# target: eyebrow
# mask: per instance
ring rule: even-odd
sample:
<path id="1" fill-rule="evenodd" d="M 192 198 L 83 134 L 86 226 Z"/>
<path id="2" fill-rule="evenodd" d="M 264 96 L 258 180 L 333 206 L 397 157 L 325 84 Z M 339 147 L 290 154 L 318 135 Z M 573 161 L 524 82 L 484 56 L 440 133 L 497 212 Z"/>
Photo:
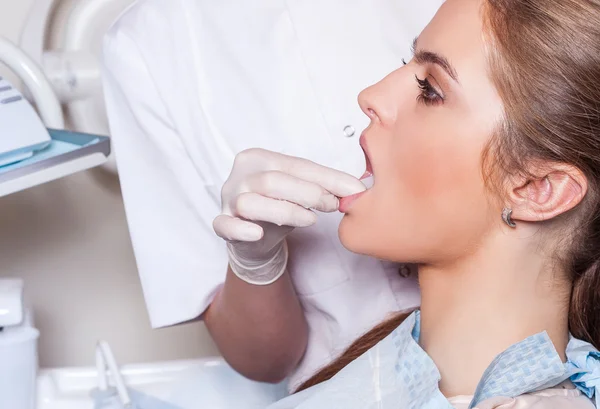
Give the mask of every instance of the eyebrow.
<path id="1" fill-rule="evenodd" d="M 419 64 L 428 64 L 426 63 L 437 65 L 443 69 L 453 80 L 459 83 L 458 76 L 456 71 L 453 66 L 449 63 L 448 59 L 434 52 L 423 50 L 417 50 L 418 36 L 413 41 L 411 49 L 414 56 L 415 61 Z"/>

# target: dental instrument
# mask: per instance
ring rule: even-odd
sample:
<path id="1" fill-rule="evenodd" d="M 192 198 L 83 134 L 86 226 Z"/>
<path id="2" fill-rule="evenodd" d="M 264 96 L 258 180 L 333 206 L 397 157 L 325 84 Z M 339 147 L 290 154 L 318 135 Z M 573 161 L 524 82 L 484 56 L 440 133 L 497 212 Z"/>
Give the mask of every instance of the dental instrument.
<path id="1" fill-rule="evenodd" d="M 105 340 L 101 340 L 97 343 L 96 350 L 96 365 L 98 373 L 98 387 L 91 392 L 91 395 L 94 400 L 96 409 L 183 409 L 180 407 L 160 400 L 151 396 L 129 389 L 126 385 L 109 344 Z M 113 382 L 112 385 L 109 385 L 108 373 Z"/>
<path id="2" fill-rule="evenodd" d="M 37 115 L 33 108 L 18 90 L 4 78 L 0 77 L 0 124 L 4 136 L 0 140 L 0 166 L 20 161 L 32 156 L 35 152 L 48 146 L 50 142 L 50 137 L 41 120 Z M 64 128 L 62 113 L 60 106 L 43 74 L 31 59 L 12 43 L 4 38 L 0 38 L 0 54 L 2 62 L 26 80 L 27 84 L 35 98 L 40 104 L 40 116 L 49 127 Z"/>
<path id="3" fill-rule="evenodd" d="M 0 37 L 0 62 L 4 64 L 22 79 L 36 106 L 39 116 L 20 91 L 4 78 L 0 78 L 0 129 L 3 135 L 0 141 L 0 197 L 103 164 L 111 152 L 108 137 L 80 134 L 62 130 L 65 126 L 60 104 L 49 82 L 39 66 L 20 49 L 10 41 Z"/>

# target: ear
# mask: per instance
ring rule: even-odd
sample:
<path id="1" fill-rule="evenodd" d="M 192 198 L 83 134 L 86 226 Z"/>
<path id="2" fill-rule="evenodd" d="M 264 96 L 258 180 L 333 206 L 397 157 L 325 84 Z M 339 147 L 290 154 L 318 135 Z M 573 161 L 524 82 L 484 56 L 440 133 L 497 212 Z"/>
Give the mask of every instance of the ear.
<path id="1" fill-rule="evenodd" d="M 513 220 L 536 222 L 549 220 L 567 212 L 577 206 L 585 196 L 588 188 L 586 177 L 579 169 L 573 166 L 558 163 L 554 164 L 545 163 L 543 168 L 538 168 L 534 173 L 536 177 L 529 179 L 523 179 L 513 187 L 510 197 L 513 212 L 512 216 Z"/>

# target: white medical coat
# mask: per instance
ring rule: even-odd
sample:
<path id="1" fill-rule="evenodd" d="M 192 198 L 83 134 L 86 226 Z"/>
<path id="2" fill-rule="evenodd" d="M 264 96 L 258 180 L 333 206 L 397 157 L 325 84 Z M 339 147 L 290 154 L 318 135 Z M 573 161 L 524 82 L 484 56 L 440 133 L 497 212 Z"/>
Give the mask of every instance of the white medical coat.
<path id="1" fill-rule="evenodd" d="M 356 103 L 358 93 L 400 66 L 402 58 L 410 59 L 410 44 L 436 12 L 443 0 L 140 0 L 125 12 L 108 33 L 104 44 L 105 92 L 109 118 L 131 236 L 149 314 L 154 327 L 166 326 L 196 318 L 206 309 L 225 278 L 227 265 L 226 244 L 213 233 L 212 221 L 220 212 L 220 189 L 229 174 L 235 154 L 247 148 L 259 147 L 309 159 L 360 177 L 366 166 L 357 138 L 369 122 Z M 415 276 L 404 278 L 398 272 L 398 266 L 348 252 L 338 243 L 337 230 L 340 214 L 320 215 L 317 226 L 296 230 L 289 236 L 290 260 L 288 268 L 305 311 L 310 331 L 306 354 L 290 381 L 293 388 L 346 348 L 350 342 L 386 317 L 389 312 L 418 306 L 419 295 Z"/>

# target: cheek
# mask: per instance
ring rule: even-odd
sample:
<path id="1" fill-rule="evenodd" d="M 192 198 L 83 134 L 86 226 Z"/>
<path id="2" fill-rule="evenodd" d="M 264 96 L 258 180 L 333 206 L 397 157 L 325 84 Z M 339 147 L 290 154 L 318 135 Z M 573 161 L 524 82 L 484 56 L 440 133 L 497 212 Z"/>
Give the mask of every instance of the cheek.
<path id="1" fill-rule="evenodd" d="M 395 161 L 391 158 L 388 166 L 391 171 L 386 174 L 386 184 L 392 189 L 400 191 L 419 201 L 429 202 L 433 205 L 445 205 L 449 207 L 454 207 L 454 203 L 461 200 L 465 194 L 479 192 L 482 186 L 480 157 L 481 149 L 473 144 L 461 143 L 459 138 L 446 134 L 444 138 L 434 137 L 428 133 L 417 140 L 411 140 L 406 143 L 399 143 L 392 148 L 399 160 Z M 439 199 L 445 199 L 443 204 Z"/>
<path id="2" fill-rule="evenodd" d="M 408 262 L 424 262 L 443 257 L 456 256 L 474 246 L 483 233 L 489 216 L 485 189 L 481 175 L 481 146 L 468 137 L 468 132 L 458 135 L 444 133 L 436 134 L 437 130 L 412 130 L 410 138 L 392 138 L 387 145 L 382 141 L 373 144 L 372 156 L 376 161 L 375 187 L 359 199 L 340 227 L 340 237 L 349 249 L 387 259 Z M 457 129 L 455 125 L 445 129 Z"/>

